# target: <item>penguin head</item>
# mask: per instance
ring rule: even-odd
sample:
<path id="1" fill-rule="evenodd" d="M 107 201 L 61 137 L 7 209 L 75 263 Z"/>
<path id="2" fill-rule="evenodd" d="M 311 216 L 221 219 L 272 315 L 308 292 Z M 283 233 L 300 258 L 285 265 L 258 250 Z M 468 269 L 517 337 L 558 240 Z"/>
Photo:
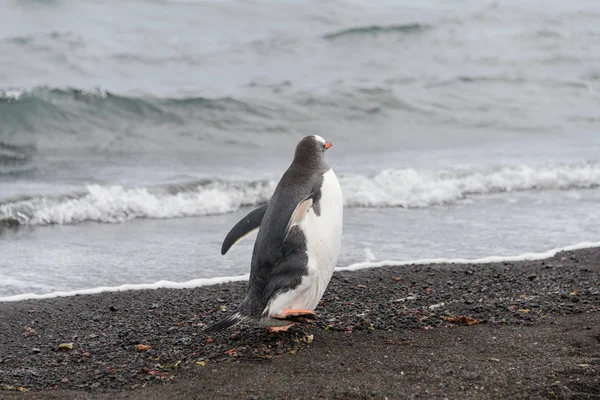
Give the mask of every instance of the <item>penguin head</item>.
<path id="1" fill-rule="evenodd" d="M 306 164 L 306 163 L 323 162 L 324 152 L 333 146 L 331 143 L 324 140 L 321 136 L 315 135 L 311 135 L 303 138 L 298 144 L 295 151 L 294 162 Z"/>
<path id="2" fill-rule="evenodd" d="M 317 144 L 317 145 L 323 152 L 327 150 L 332 147 L 332 143 L 330 142 L 326 142 L 321 136 L 317 135 L 311 135 L 313 136 L 308 136 L 309 138 L 312 137 L 315 142 L 316 140 Z"/>
<path id="3" fill-rule="evenodd" d="M 317 135 L 310 135 L 305 137 L 300 141 L 296 147 L 295 156 L 297 158 L 312 158 L 316 155 L 320 156 L 327 150 L 333 146 L 330 142 L 326 142 L 321 136 Z"/>

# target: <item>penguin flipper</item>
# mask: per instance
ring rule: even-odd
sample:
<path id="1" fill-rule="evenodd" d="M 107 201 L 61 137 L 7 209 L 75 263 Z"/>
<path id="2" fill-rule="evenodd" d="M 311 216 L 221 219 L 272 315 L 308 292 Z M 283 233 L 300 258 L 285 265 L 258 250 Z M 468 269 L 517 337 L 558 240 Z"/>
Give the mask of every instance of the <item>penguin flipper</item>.
<path id="1" fill-rule="evenodd" d="M 224 240 L 222 245 L 221 254 L 223 255 L 241 239 L 260 227 L 263 218 L 268 206 L 268 203 L 252 211 L 239 221 L 229 232 Z"/>
<path id="2" fill-rule="evenodd" d="M 287 226 L 285 236 L 286 238 L 292 228 L 297 225 L 301 223 L 304 218 L 313 204 L 313 198 L 309 197 L 300 202 L 296 207 L 294 211 L 291 216 Z"/>

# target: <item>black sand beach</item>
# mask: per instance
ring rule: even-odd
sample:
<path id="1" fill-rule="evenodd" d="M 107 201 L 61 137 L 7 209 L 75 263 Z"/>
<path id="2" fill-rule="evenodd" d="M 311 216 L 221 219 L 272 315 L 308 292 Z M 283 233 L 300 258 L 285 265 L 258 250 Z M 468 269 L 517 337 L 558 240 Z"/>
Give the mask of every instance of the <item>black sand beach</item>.
<path id="1" fill-rule="evenodd" d="M 258 328 L 238 327 L 211 337 L 204 336 L 201 328 L 228 314 L 243 298 L 246 283 L 235 283 L 185 290 L 145 290 L 0 304 L 0 399 L 33 398 L 66 399 L 101 398 L 159 399 L 166 398 L 350 399 L 443 398 L 555 398 L 600 399 L 600 248 L 569 252 L 563 252 L 548 260 L 469 265 L 433 265 L 390 267 L 335 274 L 318 310 L 318 322 L 294 327 L 287 333 L 274 334 Z M 72 343 L 72 350 L 58 350 L 61 343 Z"/>

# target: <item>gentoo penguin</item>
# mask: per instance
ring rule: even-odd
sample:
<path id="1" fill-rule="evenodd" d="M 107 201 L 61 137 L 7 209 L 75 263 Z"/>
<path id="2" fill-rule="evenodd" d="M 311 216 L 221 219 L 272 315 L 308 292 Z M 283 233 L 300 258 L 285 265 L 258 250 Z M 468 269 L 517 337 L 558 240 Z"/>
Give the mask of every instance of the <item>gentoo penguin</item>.
<path id="1" fill-rule="evenodd" d="M 246 297 L 234 314 L 207 328 L 204 332 L 215 332 L 232 326 L 240 322 L 246 321 L 269 327 L 273 330 L 285 330 L 295 322 L 314 318 L 314 312 L 330 280 L 337 262 L 341 241 L 343 213 L 343 200 L 341 187 L 334 172 L 324 160 L 324 152 L 333 145 L 318 135 L 305 136 L 297 145 L 293 161 L 280 180 L 270 201 L 265 205 L 251 212 L 234 226 L 224 240 L 221 251 L 224 255 L 237 241 L 255 229 L 259 228 L 252 256 L 250 277 Z"/>

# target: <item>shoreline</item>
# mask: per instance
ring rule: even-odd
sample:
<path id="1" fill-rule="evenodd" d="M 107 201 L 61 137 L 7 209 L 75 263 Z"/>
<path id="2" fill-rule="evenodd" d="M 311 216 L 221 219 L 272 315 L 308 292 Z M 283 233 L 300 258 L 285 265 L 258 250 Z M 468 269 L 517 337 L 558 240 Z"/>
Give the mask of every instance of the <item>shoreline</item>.
<path id="1" fill-rule="evenodd" d="M 391 266 L 336 272 L 319 306 L 316 323 L 295 327 L 285 334 L 271 334 L 260 328 L 238 327 L 207 338 L 200 329 L 231 312 L 245 295 L 245 281 L 186 289 L 160 289 L 127 291 L 0 303 L 0 396 L 4 398 L 151 398 L 174 391 L 191 397 L 201 391 L 211 394 L 206 398 L 349 398 L 406 398 L 430 395 L 507 398 L 569 398 L 569 393 L 589 398 L 600 394 L 600 247 L 561 252 L 543 260 L 494 262 L 486 264 L 436 264 Z M 469 347 L 457 342 L 455 337 L 469 337 L 473 340 L 512 337 L 513 341 L 489 342 L 490 355 L 481 359 L 469 353 Z M 299 365 L 312 365 L 311 357 L 325 354 L 330 373 L 313 374 Z M 505 380 L 519 373 L 533 380 L 516 391 Z M 407 360 L 412 360 L 412 377 L 423 384 L 400 385 Z M 210 379 L 211 373 L 221 377 L 238 376 L 248 385 L 236 386 L 227 381 Z M 278 384 L 251 385 L 264 374 L 276 374 Z M 356 383 L 358 390 L 341 388 L 338 382 Z M 60 343 L 73 343 L 73 350 L 57 351 Z M 433 360 L 417 358 L 426 346 Z M 348 360 L 346 347 L 351 345 L 357 361 Z M 386 383 L 373 374 L 384 375 L 399 382 Z M 454 373 L 439 375 L 442 364 Z M 481 377 L 469 375 L 475 365 Z M 567 351 L 563 351 L 559 337 L 564 338 Z M 466 353 L 459 358 L 448 349 Z M 138 344 L 151 346 L 138 352 Z M 511 357 L 512 363 L 503 363 L 504 357 Z"/>
<path id="2" fill-rule="evenodd" d="M 0 303 L 30 300 L 40 300 L 61 297 L 68 297 L 80 295 L 99 294 L 109 292 L 119 292 L 133 290 L 172 289 L 193 289 L 199 287 L 230 283 L 233 282 L 248 281 L 249 273 L 241 275 L 204 278 L 199 278 L 181 282 L 162 280 L 154 283 L 126 284 L 115 286 L 105 286 L 39 294 L 33 293 L 26 293 L 0 297 Z M 400 267 L 408 265 L 449 264 L 459 265 L 466 264 L 486 264 L 503 262 L 526 261 L 536 261 L 554 257 L 558 253 L 562 252 L 595 248 L 600 248 L 600 242 L 593 242 L 588 241 L 540 252 L 532 252 L 509 256 L 488 256 L 474 259 L 460 258 L 436 258 L 401 261 L 394 261 L 390 260 L 357 262 L 344 267 L 336 267 L 335 272 L 348 271 L 357 271 L 363 269 L 387 267 Z"/>

